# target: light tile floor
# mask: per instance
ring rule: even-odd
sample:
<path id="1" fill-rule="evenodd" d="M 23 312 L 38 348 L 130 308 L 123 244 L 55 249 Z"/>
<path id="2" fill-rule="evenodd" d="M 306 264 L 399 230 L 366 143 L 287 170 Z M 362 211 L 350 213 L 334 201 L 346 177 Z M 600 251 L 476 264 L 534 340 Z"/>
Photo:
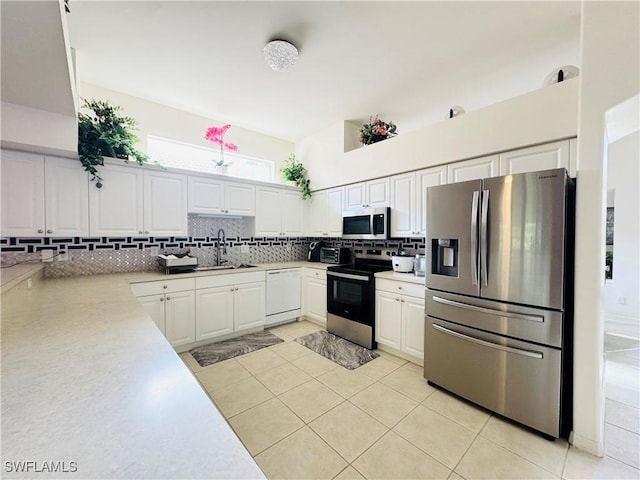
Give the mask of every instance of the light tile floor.
<path id="1" fill-rule="evenodd" d="M 353 371 L 349 371 L 296 343 L 292 339 L 321 329 L 314 324 L 304 321 L 277 327 L 270 330 L 284 339 L 284 343 L 203 368 L 187 352 L 180 355 L 194 373 L 268 478 L 315 479 L 359 479 L 363 478 L 424 479 L 509 479 L 542 478 L 582 479 L 601 478 L 640 478 L 640 472 L 628 447 L 629 435 L 638 435 L 624 426 L 631 418 L 637 418 L 637 408 L 623 403 L 621 408 L 608 408 L 608 457 L 597 458 L 570 447 L 565 440 L 549 441 L 534 433 L 426 384 L 422 376 L 422 368 L 382 351 L 380 357 Z"/>

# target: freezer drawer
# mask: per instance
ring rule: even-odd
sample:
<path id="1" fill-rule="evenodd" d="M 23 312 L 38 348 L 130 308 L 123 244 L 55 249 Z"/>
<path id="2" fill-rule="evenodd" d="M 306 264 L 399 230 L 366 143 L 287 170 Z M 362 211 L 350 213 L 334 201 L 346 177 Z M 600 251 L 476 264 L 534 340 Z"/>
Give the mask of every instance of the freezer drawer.
<path id="1" fill-rule="evenodd" d="M 554 437 L 558 437 L 560 433 L 561 373 L 561 354 L 560 350 L 508 339 L 444 321 L 432 319 L 426 316 L 424 375 L 426 379 L 439 386 L 486 408 Z"/>
<path id="2" fill-rule="evenodd" d="M 425 313 L 432 317 L 510 337 L 560 348 L 562 347 L 563 313 L 561 312 L 515 305 L 442 292 L 427 290 L 425 301 Z"/>

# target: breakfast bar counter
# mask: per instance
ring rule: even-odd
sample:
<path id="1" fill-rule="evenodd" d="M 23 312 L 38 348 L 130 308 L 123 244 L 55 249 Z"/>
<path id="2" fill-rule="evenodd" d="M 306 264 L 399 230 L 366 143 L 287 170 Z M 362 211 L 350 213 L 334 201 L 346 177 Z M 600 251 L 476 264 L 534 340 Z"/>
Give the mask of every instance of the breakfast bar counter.
<path id="1" fill-rule="evenodd" d="M 223 417 L 132 294 L 129 281 L 147 274 L 118 274 L 34 281 L 30 289 L 24 281 L 2 295 L 2 393 L 2 468 L 3 478 L 226 478 L 264 478 L 263 474 Z"/>

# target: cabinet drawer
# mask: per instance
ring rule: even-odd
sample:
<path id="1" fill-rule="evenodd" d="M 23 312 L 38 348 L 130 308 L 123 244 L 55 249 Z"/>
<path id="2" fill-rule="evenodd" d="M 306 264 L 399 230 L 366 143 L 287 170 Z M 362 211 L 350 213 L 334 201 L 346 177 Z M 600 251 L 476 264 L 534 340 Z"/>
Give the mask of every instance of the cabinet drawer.
<path id="1" fill-rule="evenodd" d="M 326 280 L 326 270 L 324 269 L 320 269 L 308 267 L 304 269 L 304 275 L 305 277 L 314 278 L 325 280 Z"/>
<path id="2" fill-rule="evenodd" d="M 420 298 L 424 298 L 425 290 L 424 286 L 420 284 L 407 283 L 384 279 L 376 279 L 376 290 L 382 290 L 391 293 L 395 293 Z"/>
<path id="3" fill-rule="evenodd" d="M 252 272 L 228 274 L 217 274 L 199 277 L 195 278 L 195 288 L 197 289 L 217 287 L 229 285 L 233 285 L 256 282 L 265 282 L 265 272 L 261 270 Z"/>
<path id="4" fill-rule="evenodd" d="M 132 291 L 136 297 L 159 294 L 193 290 L 195 286 L 194 278 L 184 278 L 182 279 L 177 279 L 158 281 L 134 283 L 131 286 Z"/>

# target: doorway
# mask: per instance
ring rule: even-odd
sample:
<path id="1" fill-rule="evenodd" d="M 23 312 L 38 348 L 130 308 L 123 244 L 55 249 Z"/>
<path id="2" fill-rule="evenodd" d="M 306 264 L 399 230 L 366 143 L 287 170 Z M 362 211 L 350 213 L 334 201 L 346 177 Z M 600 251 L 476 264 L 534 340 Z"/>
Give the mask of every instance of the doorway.
<path id="1" fill-rule="evenodd" d="M 640 197 L 638 180 L 640 176 L 640 96 L 635 96 L 609 110 L 606 115 L 607 144 L 606 153 L 607 184 L 606 273 L 604 299 L 605 409 L 605 455 L 640 469 L 640 380 L 640 215 L 639 211 Z"/>

